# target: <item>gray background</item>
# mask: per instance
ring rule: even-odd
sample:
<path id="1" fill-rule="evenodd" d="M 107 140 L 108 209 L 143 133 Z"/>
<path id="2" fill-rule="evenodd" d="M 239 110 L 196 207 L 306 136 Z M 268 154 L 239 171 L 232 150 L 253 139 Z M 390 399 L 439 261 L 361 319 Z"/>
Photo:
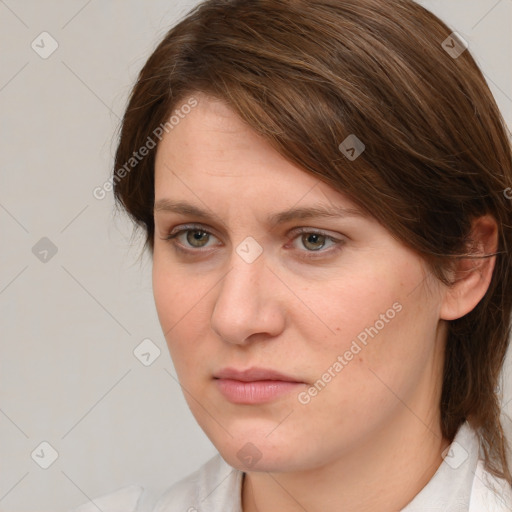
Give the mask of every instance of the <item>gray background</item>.
<path id="1" fill-rule="evenodd" d="M 102 200 L 94 199 L 92 191 L 109 179 L 119 121 L 135 76 L 162 35 L 198 1 L 86 0 L 0 0 L 0 156 L 1 160 L 0 225 L 1 232 L 0 299 L 1 352 L 0 365 L 0 511 L 62 511 L 125 485 L 137 483 L 163 489 L 197 468 L 216 451 L 194 420 L 183 399 L 156 315 L 151 288 L 151 262 L 147 256 L 138 261 L 141 239 L 132 238 L 131 225 L 123 215 L 114 215 L 111 192 Z M 435 12 L 467 40 L 480 65 L 508 124 L 512 127 L 512 0 L 426 0 L 421 3 Z M 147 367 L 132 352 L 146 338 L 162 352 L 155 360 L 156 348 L 151 348 Z M 512 410 L 511 361 L 509 356 L 504 381 L 504 402 L 508 415 Z M 39 444 L 46 440 L 59 454 L 48 470 L 39 466 L 50 463 L 51 450 Z M 51 37 L 39 35 L 46 30 L 59 47 L 47 59 L 40 56 L 51 49 Z"/>

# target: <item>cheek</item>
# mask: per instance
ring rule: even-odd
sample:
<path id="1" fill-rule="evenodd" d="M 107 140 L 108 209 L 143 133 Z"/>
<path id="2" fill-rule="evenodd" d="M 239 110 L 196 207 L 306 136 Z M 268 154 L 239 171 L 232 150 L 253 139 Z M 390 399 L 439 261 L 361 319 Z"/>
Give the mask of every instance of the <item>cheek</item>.
<path id="1" fill-rule="evenodd" d="M 193 273 L 188 269 L 176 264 L 170 264 L 165 255 L 165 249 L 155 249 L 152 277 L 154 299 L 160 322 L 165 332 L 172 328 L 188 320 L 197 314 L 197 309 L 214 284 L 212 277 L 205 274 L 204 278 Z"/>
<path id="2" fill-rule="evenodd" d="M 330 282 L 327 287 L 309 288 L 309 302 L 324 326 L 320 331 L 325 334 L 319 336 L 318 321 L 312 324 L 304 317 L 296 316 L 308 341 L 317 354 L 317 361 L 327 369 L 336 361 L 338 356 L 345 356 L 342 365 L 357 361 L 357 365 L 378 369 L 386 368 L 388 372 L 399 371 L 404 361 L 419 361 L 430 350 L 437 323 L 436 317 L 437 303 L 434 294 L 427 294 L 421 284 L 424 276 L 420 262 L 409 258 L 394 257 L 393 264 L 375 262 L 371 265 L 359 268 L 355 265 L 351 267 L 351 272 Z"/>
<path id="3" fill-rule="evenodd" d="M 302 412 L 315 420 L 312 435 L 319 424 L 336 425 L 342 439 L 345 435 L 358 435 L 366 429 L 376 428 L 384 418 L 389 417 L 403 409 L 403 402 L 408 403 L 415 391 L 418 381 L 432 357 L 436 325 L 435 316 L 427 311 L 426 297 L 421 298 L 419 290 L 409 295 L 411 288 L 398 288 L 390 296 L 386 293 L 369 295 L 368 302 L 344 301 L 345 308 L 338 316 L 332 315 L 332 322 L 337 318 L 340 330 L 334 335 L 328 336 L 311 344 L 308 351 L 311 356 L 308 360 L 312 387 L 317 391 L 312 390 L 310 397 L 303 395 L 299 401 Z M 431 302 L 431 311 L 436 311 Z"/>
<path id="4" fill-rule="evenodd" d="M 189 365 L 194 357 L 195 350 L 191 351 L 189 347 L 198 347 L 197 341 L 205 338 L 203 334 L 208 325 L 207 295 L 213 285 L 210 278 L 201 279 L 195 278 L 177 268 L 169 269 L 159 259 L 155 257 L 153 267 L 153 293 L 157 312 L 162 331 L 166 339 L 170 354 L 176 367 Z"/>
<path id="5" fill-rule="evenodd" d="M 326 282 L 310 288 L 309 292 L 305 292 L 306 302 L 317 315 L 318 319 L 329 329 L 324 329 L 326 333 L 330 332 L 341 342 L 349 341 L 361 334 L 360 338 L 364 340 L 365 329 L 372 327 L 376 322 L 379 332 L 397 317 L 407 288 L 403 283 L 408 280 L 394 274 L 391 269 L 376 263 L 359 268 L 355 265 L 345 272 L 341 272 L 339 276 Z"/>

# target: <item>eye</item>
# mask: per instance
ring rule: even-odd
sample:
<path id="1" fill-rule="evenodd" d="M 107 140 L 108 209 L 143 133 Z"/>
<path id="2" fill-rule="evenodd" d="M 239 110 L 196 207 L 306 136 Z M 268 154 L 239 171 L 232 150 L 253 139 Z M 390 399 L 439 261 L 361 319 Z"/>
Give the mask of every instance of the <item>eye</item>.
<path id="1" fill-rule="evenodd" d="M 184 226 L 179 230 L 171 233 L 163 239 L 167 241 L 179 240 L 180 244 L 173 242 L 176 247 L 183 250 L 187 250 L 179 247 L 179 245 L 186 247 L 191 247 L 195 249 L 205 248 L 210 236 L 215 236 L 210 232 L 200 226 L 191 225 L 193 226 Z M 181 242 L 183 234 L 185 239 L 186 243 Z"/>
<path id="2" fill-rule="evenodd" d="M 314 232 L 304 232 L 299 239 L 299 237 L 295 238 L 301 241 L 308 250 L 317 251 L 323 248 L 328 237 L 320 233 Z"/>
<path id="3" fill-rule="evenodd" d="M 307 228 L 300 228 L 292 232 L 293 236 L 291 239 L 292 245 L 297 249 L 300 258 L 307 259 L 319 258 L 329 256 L 341 249 L 344 241 L 330 236 L 325 233 Z M 200 250 L 208 247 L 208 242 L 211 237 L 217 238 L 211 232 L 199 225 L 186 225 L 177 230 L 172 232 L 167 236 L 162 239 L 172 242 L 176 250 L 189 255 L 207 252 Z M 331 249 L 323 250 L 327 242 L 330 242 Z M 297 241 L 300 241 L 304 250 L 297 247 Z"/>
<path id="4" fill-rule="evenodd" d="M 325 233 L 313 230 L 309 228 L 301 228 L 293 232 L 299 236 L 295 236 L 292 240 L 293 244 L 295 247 L 298 240 L 302 246 L 306 248 L 306 251 L 299 251 L 305 253 L 299 257 L 306 258 L 324 257 L 340 250 L 344 242 L 344 241 L 330 236 Z M 326 245 L 329 241 L 331 249 L 322 250 Z M 310 253 L 319 253 L 318 255 Z"/>

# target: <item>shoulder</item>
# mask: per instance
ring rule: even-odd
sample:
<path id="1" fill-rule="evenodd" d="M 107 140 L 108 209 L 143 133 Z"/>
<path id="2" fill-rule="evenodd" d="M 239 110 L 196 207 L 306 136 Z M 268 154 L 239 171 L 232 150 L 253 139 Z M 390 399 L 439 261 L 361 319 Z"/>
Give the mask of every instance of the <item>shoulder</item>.
<path id="1" fill-rule="evenodd" d="M 241 512 L 241 489 L 243 473 L 228 465 L 218 453 L 209 460 L 195 472 L 187 476 L 162 492 L 136 485 L 128 486 L 90 501 L 71 511 L 72 512 L 123 512 L 196 512 L 206 512 L 222 510 L 224 512 Z"/>
<path id="2" fill-rule="evenodd" d="M 144 492 L 143 487 L 135 485 L 124 487 L 116 491 L 100 497 L 83 504 L 77 508 L 72 510 L 72 512 L 98 512 L 98 510 L 105 512 L 136 512 L 138 507 L 138 503 Z"/>
<path id="3" fill-rule="evenodd" d="M 470 512 L 479 512 L 484 510 L 487 512 L 508 512 L 512 510 L 512 488 L 504 479 L 499 479 L 486 470 L 483 460 L 479 460 L 475 472 L 470 503 Z"/>
<path id="4" fill-rule="evenodd" d="M 241 489 L 243 473 L 227 464 L 218 453 L 195 472 L 173 485 L 159 500 L 153 512 L 195 512 L 199 511 L 206 512 L 222 510 L 224 512 L 241 512 Z"/>

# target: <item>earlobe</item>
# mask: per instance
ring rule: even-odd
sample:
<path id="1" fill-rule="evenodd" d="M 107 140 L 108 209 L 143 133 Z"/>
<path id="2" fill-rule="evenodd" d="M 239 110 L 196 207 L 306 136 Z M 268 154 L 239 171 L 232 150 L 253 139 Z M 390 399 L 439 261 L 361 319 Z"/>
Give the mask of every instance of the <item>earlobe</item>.
<path id="1" fill-rule="evenodd" d="M 498 243 L 498 229 L 496 221 L 491 215 L 485 215 L 474 220 L 472 224 L 471 237 L 471 245 L 468 250 L 472 257 L 456 259 L 453 265 L 452 274 L 452 285 L 447 288 L 441 305 L 440 318 L 446 320 L 454 320 L 462 317 L 474 309 L 484 296 L 490 284 L 494 268 Z"/>

